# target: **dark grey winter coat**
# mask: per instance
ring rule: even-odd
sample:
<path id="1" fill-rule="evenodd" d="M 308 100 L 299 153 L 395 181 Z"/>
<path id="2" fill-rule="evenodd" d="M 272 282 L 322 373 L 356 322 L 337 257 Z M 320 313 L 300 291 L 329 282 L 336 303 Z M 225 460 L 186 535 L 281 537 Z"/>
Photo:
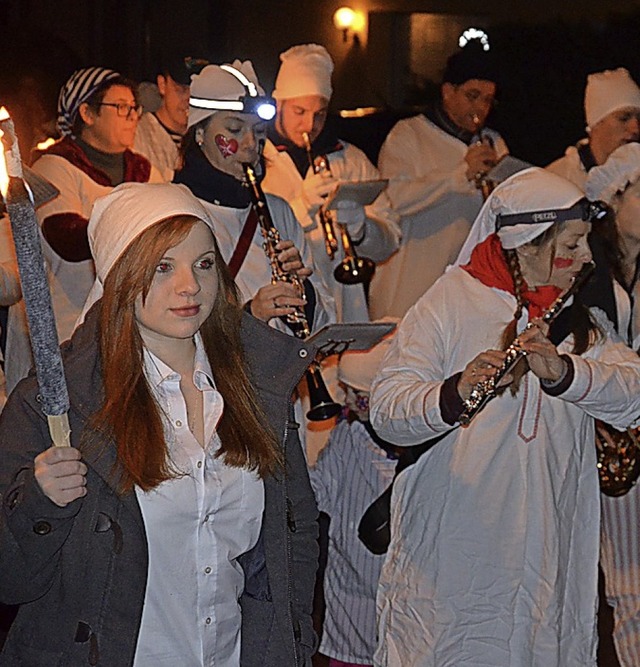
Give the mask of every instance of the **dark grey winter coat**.
<path id="1" fill-rule="evenodd" d="M 101 450 L 82 453 L 88 468 L 88 494 L 61 509 L 44 496 L 34 478 L 33 459 L 50 444 L 46 421 L 38 404 L 36 382 L 31 376 L 16 388 L 0 417 L 0 602 L 21 605 L 0 657 L 0 665 L 39 667 L 102 665 L 106 667 L 129 667 L 133 662 L 145 592 L 148 559 L 145 531 L 135 492 L 120 498 L 113 486 L 114 445 L 107 441 Z M 313 353 L 302 342 L 277 332 L 247 315 L 243 319 L 243 340 L 254 384 L 271 426 L 280 436 L 286 459 L 286 474 L 265 480 L 265 515 L 258 545 L 241 559 L 247 579 L 242 599 L 242 667 L 277 667 L 309 665 L 315 642 L 310 613 L 317 560 L 317 512 L 292 414 L 290 397 Z M 74 447 L 89 416 L 97 410 L 103 393 L 97 346 L 97 305 L 66 347 L 63 355 L 71 400 L 70 420 Z"/>

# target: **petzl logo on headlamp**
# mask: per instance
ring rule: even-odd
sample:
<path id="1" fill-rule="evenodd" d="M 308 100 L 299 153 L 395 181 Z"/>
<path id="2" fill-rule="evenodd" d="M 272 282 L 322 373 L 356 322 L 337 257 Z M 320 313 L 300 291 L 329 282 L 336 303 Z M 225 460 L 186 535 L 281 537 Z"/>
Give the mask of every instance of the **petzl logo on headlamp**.
<path id="1" fill-rule="evenodd" d="M 541 213 L 532 213 L 532 221 L 537 223 L 538 222 L 544 222 L 553 221 L 557 219 L 557 214 L 553 211 L 549 211 Z"/>
<path id="2" fill-rule="evenodd" d="M 226 65 L 221 65 L 220 68 L 233 76 L 243 85 L 246 90 L 246 94 L 237 98 L 237 100 L 220 100 L 194 97 L 190 97 L 189 101 L 189 105 L 195 108 L 215 110 L 225 110 L 238 111 L 244 113 L 253 113 L 263 120 L 267 121 L 272 120 L 276 113 L 276 107 L 272 98 L 266 96 L 260 95 L 255 84 L 248 79 L 244 74 L 232 66 Z"/>

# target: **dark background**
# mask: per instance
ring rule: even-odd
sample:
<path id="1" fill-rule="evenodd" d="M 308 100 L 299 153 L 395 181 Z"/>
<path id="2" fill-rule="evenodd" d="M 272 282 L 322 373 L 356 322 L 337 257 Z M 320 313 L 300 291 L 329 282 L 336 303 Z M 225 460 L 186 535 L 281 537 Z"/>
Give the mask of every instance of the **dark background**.
<path id="1" fill-rule="evenodd" d="M 366 32 L 345 42 L 330 21 L 334 10 L 343 3 L 331 0 L 254 2 L 201 0 L 57 0 L 0 0 L 0 102 L 7 105 L 15 118 L 23 147 L 51 132 L 58 90 L 74 69 L 96 64 L 112 67 L 138 80 L 153 80 L 157 64 L 170 50 L 210 57 L 212 62 L 225 62 L 236 57 L 252 59 L 263 85 L 270 90 L 278 67 L 278 53 L 293 44 L 314 41 L 326 45 L 335 61 L 333 110 L 374 104 L 380 111 L 362 119 L 337 119 L 342 136 L 362 146 L 374 160 L 386 132 L 398 118 L 412 113 L 438 93 L 437 81 L 416 78 L 411 72 L 395 72 L 402 80 L 401 94 L 392 100 L 375 84 L 381 39 L 374 44 Z M 623 66 L 640 82 L 640 62 L 637 55 L 640 32 L 640 6 L 638 2 L 592 3 L 556 3 L 540 0 L 503 3 L 486 0 L 481 7 L 493 49 L 503 65 L 500 103 L 489 122 L 504 134 L 513 154 L 540 166 L 563 154 L 564 149 L 584 135 L 583 94 L 587 73 Z M 436 13 L 443 10 L 478 16 L 478 2 L 361 2 L 350 3 L 372 17 L 385 17 L 396 22 L 414 11 Z M 394 45 L 394 59 L 406 45 Z"/>

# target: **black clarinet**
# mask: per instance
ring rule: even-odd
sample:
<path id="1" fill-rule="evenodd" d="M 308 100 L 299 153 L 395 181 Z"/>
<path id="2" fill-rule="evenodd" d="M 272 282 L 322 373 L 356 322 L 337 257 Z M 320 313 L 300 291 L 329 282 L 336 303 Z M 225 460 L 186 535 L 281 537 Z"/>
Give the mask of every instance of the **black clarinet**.
<path id="1" fill-rule="evenodd" d="M 271 279 L 272 285 L 282 281 L 293 285 L 300 296 L 304 296 L 304 287 L 296 274 L 284 271 L 278 258 L 278 252 L 276 248 L 281 239 L 280 235 L 271 217 L 263 191 L 257 179 L 253 166 L 243 162 L 242 167 L 250 190 L 253 209 L 257 216 L 263 238 L 263 248 L 271 266 Z M 304 309 L 300 307 L 285 317 L 286 322 L 297 338 L 304 339 L 310 335 L 310 329 Z"/>
<path id="2" fill-rule="evenodd" d="M 278 252 L 276 248 L 281 239 L 280 234 L 272 220 L 264 193 L 256 177 L 254 166 L 244 162 L 242 166 L 251 195 L 252 205 L 257 216 L 263 238 L 263 246 L 271 267 L 271 283 L 286 282 L 295 286 L 300 295 L 304 296 L 304 288 L 302 282 L 296 274 L 287 272 L 283 268 L 277 256 Z M 315 359 L 305 373 L 311 406 L 306 417 L 312 421 L 322 421 L 336 416 L 341 410 L 342 406 L 332 400 L 322 377 L 319 362 Z M 283 318 L 296 337 L 302 340 L 307 339 L 310 334 L 310 326 L 303 307 L 297 307 L 295 311 Z"/>

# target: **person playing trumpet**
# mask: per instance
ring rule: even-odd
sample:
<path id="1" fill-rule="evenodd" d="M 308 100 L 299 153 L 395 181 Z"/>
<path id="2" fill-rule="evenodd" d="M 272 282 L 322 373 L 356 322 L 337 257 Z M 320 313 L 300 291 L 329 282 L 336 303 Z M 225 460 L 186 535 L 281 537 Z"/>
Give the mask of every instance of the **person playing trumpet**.
<path id="1" fill-rule="evenodd" d="M 290 204 L 311 248 L 316 267 L 331 290 L 336 303 L 338 322 L 361 322 L 369 320 L 365 284 L 346 285 L 336 281 L 334 271 L 344 252 L 338 230 L 333 230 L 338 243 L 333 260 L 327 252 L 324 228 L 320 220 L 322 206 L 328 194 L 342 181 L 359 181 L 379 179 L 379 173 L 360 149 L 340 139 L 326 122 L 332 93 L 331 75 L 334 67 L 331 57 L 324 47 L 316 44 L 305 44 L 292 47 L 280 55 L 281 63 L 273 93 L 277 106 L 275 122 L 268 132 L 269 139 L 265 147 L 266 176 L 263 185 L 265 191 L 280 196 Z M 343 201 L 334 213 L 334 222 L 345 225 L 357 253 L 376 262 L 387 259 L 398 247 L 400 236 L 397 216 L 393 211 L 389 200 L 384 192 L 369 206 Z M 326 167 L 314 168 L 310 162 L 326 158 Z"/>

